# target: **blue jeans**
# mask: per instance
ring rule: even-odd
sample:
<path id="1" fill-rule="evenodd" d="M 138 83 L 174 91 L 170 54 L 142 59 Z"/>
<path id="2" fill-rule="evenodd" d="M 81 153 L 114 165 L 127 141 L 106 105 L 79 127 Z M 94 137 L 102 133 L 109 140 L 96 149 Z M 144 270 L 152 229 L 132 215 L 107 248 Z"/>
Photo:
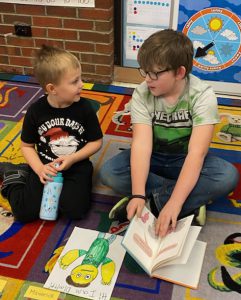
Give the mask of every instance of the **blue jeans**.
<path id="1" fill-rule="evenodd" d="M 228 195 L 237 185 L 239 178 L 239 174 L 236 168 L 230 163 L 218 157 L 208 154 L 207 154 L 198 180 L 194 188 L 186 200 L 183 206 L 179 218 L 186 215 L 203 205 L 207 204 L 210 200 L 213 201 L 218 197 Z M 146 185 L 146 193 L 147 197 L 152 196 L 159 212 L 166 203 L 170 197 L 174 188 L 186 156 L 185 154 L 167 154 L 153 153 L 150 162 L 150 169 Z M 123 195 L 131 195 L 130 155 L 130 148 L 121 152 L 106 162 L 100 170 L 100 178 L 103 184 L 109 186 L 115 191 Z"/>

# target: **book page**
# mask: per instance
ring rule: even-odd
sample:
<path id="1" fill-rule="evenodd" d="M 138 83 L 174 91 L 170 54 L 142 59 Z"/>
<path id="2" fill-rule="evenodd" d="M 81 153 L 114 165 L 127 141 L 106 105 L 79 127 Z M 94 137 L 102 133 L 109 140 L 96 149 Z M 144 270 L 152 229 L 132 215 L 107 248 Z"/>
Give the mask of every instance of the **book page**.
<path id="1" fill-rule="evenodd" d="M 165 263 L 160 266 L 162 267 L 166 265 L 167 265 L 186 264 L 188 260 L 195 243 L 199 234 L 201 230 L 201 226 L 191 226 L 188 232 L 187 237 L 185 242 L 180 256 L 167 262 L 165 265 Z"/>
<path id="2" fill-rule="evenodd" d="M 175 230 L 168 234 L 163 238 L 161 240 L 159 248 L 153 262 L 153 270 L 158 267 L 163 263 L 164 263 L 181 255 L 182 249 L 183 249 L 186 238 L 191 225 L 192 220 L 194 216 L 192 215 L 185 218 L 178 220 L 177 225 Z"/>
<path id="3" fill-rule="evenodd" d="M 152 213 L 145 207 L 144 207 L 141 218 L 135 216 L 132 220 L 123 239 L 122 244 L 128 251 L 128 252 L 142 267 L 149 275 L 151 272 L 151 267 L 153 263 L 153 259 L 156 255 L 157 249 L 159 248 L 160 238 L 155 235 L 155 221 L 156 219 Z"/>
<path id="4" fill-rule="evenodd" d="M 202 241 L 196 240 L 190 256 L 186 264 L 174 265 L 170 265 L 162 267 L 154 271 L 152 275 L 153 277 L 168 281 L 177 284 L 197 290 L 200 277 L 203 262 L 207 243 Z"/>

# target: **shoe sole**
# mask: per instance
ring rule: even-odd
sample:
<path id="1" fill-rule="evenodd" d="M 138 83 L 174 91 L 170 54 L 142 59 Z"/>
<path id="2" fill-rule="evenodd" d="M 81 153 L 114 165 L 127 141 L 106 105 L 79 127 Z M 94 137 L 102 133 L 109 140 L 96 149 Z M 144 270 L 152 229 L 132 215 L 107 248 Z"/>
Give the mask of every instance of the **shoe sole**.
<path id="1" fill-rule="evenodd" d="M 113 207 L 109 213 L 109 219 L 114 219 L 115 217 L 115 212 L 117 208 L 124 204 L 124 203 L 129 201 L 129 198 L 127 197 L 122 198 L 114 207 Z"/>
<path id="2" fill-rule="evenodd" d="M 199 214 L 195 219 L 195 220 L 200 226 L 204 226 L 206 222 L 206 206 L 204 205 L 202 206 L 201 206 L 199 210 Z"/>

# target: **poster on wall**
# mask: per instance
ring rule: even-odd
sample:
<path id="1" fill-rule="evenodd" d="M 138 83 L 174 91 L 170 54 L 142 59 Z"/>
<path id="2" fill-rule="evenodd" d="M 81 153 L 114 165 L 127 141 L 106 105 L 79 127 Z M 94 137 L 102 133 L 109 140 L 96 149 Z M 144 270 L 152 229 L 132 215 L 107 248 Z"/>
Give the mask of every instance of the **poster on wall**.
<path id="1" fill-rule="evenodd" d="M 141 45 L 147 37 L 148 37 L 153 33 L 157 31 L 157 28 L 151 27 L 147 27 L 149 28 L 143 27 L 127 26 L 126 29 L 126 59 L 131 60 L 136 60 L 138 51 Z"/>
<path id="2" fill-rule="evenodd" d="M 165 28 L 175 28 L 177 23 L 177 13 L 179 0 L 161 0 L 151 1 L 141 0 L 143 1 L 135 0 L 128 0 L 123 2 L 123 13 L 124 17 L 123 26 L 123 44 L 124 48 L 123 55 L 123 66 L 138 67 L 137 58 L 137 54 L 140 47 L 146 38 L 156 31 L 161 30 Z"/>
<path id="3" fill-rule="evenodd" d="M 170 22 L 171 4 L 171 0 L 161 1 L 136 1 L 128 0 L 127 3 L 126 11 L 127 15 L 127 23 L 131 24 L 135 24 L 152 25 L 168 27 Z"/>
<path id="4" fill-rule="evenodd" d="M 83 7 L 95 7 L 95 0 L 0 0 L 0 3 L 10 3 L 21 4 L 36 5 L 55 6 L 60 6 Z"/>
<path id="5" fill-rule="evenodd" d="M 230 83 L 234 84 L 231 89 L 235 88 L 239 89 L 239 93 L 241 93 L 239 83 L 241 83 L 241 73 L 240 69 L 241 65 L 241 0 L 225 0 L 193 1 L 180 0 L 178 24 L 178 30 L 182 31 L 192 40 L 194 48 L 193 74 L 205 80 L 217 82 L 216 86 L 225 87 L 221 82 Z"/>

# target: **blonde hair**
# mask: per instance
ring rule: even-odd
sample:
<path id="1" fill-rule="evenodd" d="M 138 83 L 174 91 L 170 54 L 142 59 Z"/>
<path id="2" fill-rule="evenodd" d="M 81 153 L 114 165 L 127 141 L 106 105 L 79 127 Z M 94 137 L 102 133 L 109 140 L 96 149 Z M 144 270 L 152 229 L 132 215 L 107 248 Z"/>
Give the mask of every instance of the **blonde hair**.
<path id="1" fill-rule="evenodd" d="M 36 53 L 34 58 L 33 63 L 34 74 L 39 83 L 45 90 L 47 83 L 58 84 L 63 76 L 67 70 L 71 69 L 77 69 L 81 67 L 79 61 L 76 56 L 65 50 L 53 46 L 43 45 Z"/>

